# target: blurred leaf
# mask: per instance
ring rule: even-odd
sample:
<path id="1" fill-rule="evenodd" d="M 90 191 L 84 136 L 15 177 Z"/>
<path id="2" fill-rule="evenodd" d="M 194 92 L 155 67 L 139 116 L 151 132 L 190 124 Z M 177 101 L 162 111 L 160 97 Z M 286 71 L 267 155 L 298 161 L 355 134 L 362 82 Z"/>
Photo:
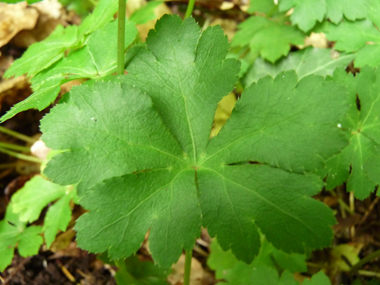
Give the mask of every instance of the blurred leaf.
<path id="1" fill-rule="evenodd" d="M 216 277 L 219 279 L 223 278 L 225 270 L 235 267 L 236 264 L 241 263 L 251 268 L 263 265 L 284 270 L 288 270 L 293 273 L 298 272 L 307 272 L 306 259 L 306 255 L 293 253 L 289 254 L 277 249 L 263 237 L 261 237 L 262 245 L 258 255 L 254 259 L 252 263 L 248 264 L 241 261 L 237 260 L 231 250 L 225 251 L 222 249 L 216 239 L 211 243 L 210 247 L 211 253 L 207 262 L 210 267 L 216 271 Z"/>
<path id="2" fill-rule="evenodd" d="M 69 10 L 74 10 L 77 14 L 81 16 L 85 16 L 89 13 L 90 13 L 93 8 L 94 8 L 94 4 L 95 0 L 59 0 L 59 2 Z"/>
<path id="3" fill-rule="evenodd" d="M 54 32 L 46 39 L 30 46 L 21 58 L 17 59 L 5 73 L 3 77 L 20 76 L 27 73 L 29 76 L 33 76 L 54 63 L 64 56 L 65 50 L 76 44 L 78 37 L 78 31 L 77 26 L 71 26 L 64 28 L 58 25 Z"/>
<path id="4" fill-rule="evenodd" d="M 79 27 L 75 26 L 71 26 L 64 28 L 61 26 L 57 26 L 56 30 L 47 38 L 41 42 L 35 43 L 28 48 L 21 58 L 17 59 L 5 73 L 3 77 L 19 76 L 26 74 L 29 76 L 34 76 L 38 73 L 47 68 L 63 57 L 66 50 L 80 46 L 81 46 L 85 36 L 104 26 L 113 19 L 113 15 L 116 13 L 118 5 L 118 0 L 101 0 L 92 14 L 87 17 Z"/>
<path id="5" fill-rule="evenodd" d="M 239 30 L 236 34 L 231 44 L 233 47 L 238 46 L 242 47 L 249 46 L 252 52 L 258 54 L 265 59 L 269 60 L 270 62 L 274 62 L 283 56 L 285 56 L 289 53 L 291 44 L 303 44 L 304 34 L 294 27 L 278 21 L 273 21 L 264 17 L 252 16 L 239 25 Z"/>
<path id="6" fill-rule="evenodd" d="M 118 0 L 100 0 L 95 8 L 91 14 L 85 18 L 77 30 L 82 41 L 84 36 L 89 34 L 101 28 L 108 23 L 113 20 L 114 20 L 114 16 L 118 9 Z"/>
<path id="7" fill-rule="evenodd" d="M 137 10 L 131 15 L 129 20 L 135 23 L 136 24 L 144 24 L 148 22 L 150 20 L 156 19 L 157 18 L 154 12 L 154 9 L 161 4 L 165 2 L 162 1 L 150 1 L 145 5 Z"/>
<path id="8" fill-rule="evenodd" d="M 376 0 L 369 0 L 368 3 L 368 18 L 378 27 L 380 27 L 380 16 L 379 18 L 380 10 L 380 1 Z"/>
<path id="9" fill-rule="evenodd" d="M 161 268 L 154 264 L 150 261 L 140 261 L 137 256 L 132 256 L 123 261 L 116 261 L 115 264 L 119 269 L 116 274 L 115 277 L 117 284 L 150 285 L 168 285 L 167 278 L 171 270 L 166 270 Z"/>
<path id="10" fill-rule="evenodd" d="M 10 118 L 22 111 L 34 108 L 42 110 L 51 104 L 56 98 L 60 90 L 60 85 L 75 79 L 94 78 L 103 77 L 116 71 L 117 65 L 117 20 L 109 23 L 89 36 L 86 45 L 63 58 L 31 79 L 32 84 L 33 94 L 23 101 L 17 104 L 1 118 L 1 122 Z M 126 19 L 125 32 L 125 50 L 129 47 L 136 38 L 137 34 L 137 30 L 134 24 Z"/>
<path id="11" fill-rule="evenodd" d="M 37 254 L 40 246 L 43 242 L 43 239 L 41 235 L 42 229 L 40 226 L 33 226 L 27 227 L 25 222 L 21 222 L 18 215 L 13 212 L 13 206 L 10 202 L 7 207 L 6 214 L 4 218 L 0 223 L 0 271 L 2 271 L 11 263 L 17 243 L 18 243 L 18 250 L 21 256 L 25 257 Z"/>
<path id="12" fill-rule="evenodd" d="M 171 270 L 166 270 L 161 268 L 157 265 L 150 261 L 143 261 L 139 260 L 138 256 L 131 256 L 124 260 L 120 260 L 114 261 L 110 260 L 106 253 L 104 253 L 97 256 L 104 263 L 119 267 L 118 268 L 115 277 L 117 284 L 145 285 L 168 285 L 167 278 Z"/>
<path id="13" fill-rule="evenodd" d="M 70 201 L 76 198 L 76 191 L 72 189 L 70 191 L 66 191 L 65 195 L 62 196 L 58 201 L 53 204 L 55 205 L 50 206 L 46 214 L 43 227 L 44 235 L 47 247 L 49 249 L 55 238 L 57 234 L 58 230 L 65 231 L 71 219 L 72 212 L 70 206 Z"/>
<path id="14" fill-rule="evenodd" d="M 327 172 L 328 170 L 327 184 L 328 190 L 342 183 L 348 178 L 347 187 L 347 191 L 353 191 L 356 197 L 362 200 L 368 197 L 370 193 L 375 190 L 376 185 L 380 184 L 380 133 L 379 129 L 380 97 L 380 69 L 374 70 L 365 66 L 355 78 L 355 82 L 351 79 L 352 75 L 345 75 L 344 71 L 338 71 L 334 73 L 334 80 L 339 81 L 342 85 L 346 85 L 350 91 L 351 108 L 348 113 L 346 118 L 340 123 L 338 123 L 338 127 L 345 131 L 350 140 L 350 145 L 343 149 L 339 155 L 331 158 L 327 161 Z M 356 93 L 360 104 L 356 105 Z M 351 167 L 351 173 L 347 170 Z M 353 83 L 357 84 L 356 87 Z"/>
<path id="15" fill-rule="evenodd" d="M 340 244 L 338 245 L 333 247 L 331 251 L 332 257 L 331 259 L 332 263 L 332 267 L 340 271 L 344 271 L 348 272 L 351 268 L 347 262 L 348 261 L 352 266 L 360 261 L 360 259 L 358 255 L 361 250 L 362 246 L 355 246 L 355 244 Z"/>
<path id="16" fill-rule="evenodd" d="M 0 2 L 9 3 L 9 4 L 13 4 L 25 1 L 25 0 L 0 0 Z M 27 3 L 30 4 L 31 4 L 43 1 L 44 0 L 26 0 Z"/>
<path id="17" fill-rule="evenodd" d="M 17 191 L 12 197 L 13 212 L 19 215 L 20 222 L 32 222 L 38 219 L 43 209 L 50 203 L 57 201 L 48 210 L 45 219 L 43 229 L 45 237 L 48 249 L 54 240 L 58 230 L 65 230 L 71 218 L 71 210 L 69 206 L 70 201 L 76 197 L 76 191 L 72 189 L 72 186 L 63 186 L 53 183 L 39 175 L 37 175 L 27 182 L 24 187 Z"/>
<path id="18" fill-rule="evenodd" d="M 254 1 L 256 0 L 251 0 L 250 3 L 250 5 L 247 12 L 252 13 L 256 12 L 261 13 L 268 14 L 274 11 L 278 8 L 278 5 L 275 4 L 273 0 L 262 0 Z"/>
<path id="19" fill-rule="evenodd" d="M 327 12 L 326 14 L 326 18 L 330 19 L 333 23 L 338 24 L 344 17 L 352 21 L 365 18 L 367 16 L 369 4 L 368 1 L 356 0 L 325 0 L 327 5 L 326 8 Z"/>
<path id="20" fill-rule="evenodd" d="M 368 8 L 367 1 L 357 0 L 284 0 L 280 0 L 279 5 L 280 11 L 287 11 L 292 8 L 295 8 L 290 17 L 293 25 L 298 25 L 300 29 L 306 32 L 313 28 L 317 22 L 322 22 L 325 18 L 329 18 L 333 23 L 337 24 L 343 19 L 343 15 L 348 19 L 352 21 L 365 18 L 367 16 Z"/>
<path id="21" fill-rule="evenodd" d="M 249 86 L 251 83 L 256 82 L 261 78 L 268 75 L 272 76 L 273 78 L 283 71 L 294 69 L 298 76 L 299 80 L 304 77 L 311 74 L 319 75 L 323 76 L 332 75 L 335 69 L 340 67 L 343 68 L 347 66 L 356 56 L 352 54 L 341 54 L 337 57 L 332 58 L 332 54 L 337 55 L 330 49 L 319 49 L 310 47 L 299 51 L 290 53 L 287 57 L 279 61 L 275 64 L 269 63 L 261 58 L 257 58 L 252 66 L 249 70 L 244 78 L 244 82 L 245 86 Z"/>
<path id="22" fill-rule="evenodd" d="M 279 7 L 280 11 L 287 11 L 294 7 L 294 10 L 290 17 L 293 25 L 298 25 L 301 30 L 305 32 L 309 31 L 315 25 L 317 21 L 322 22 L 325 16 L 326 12 L 326 4 L 325 0 L 279 0 Z"/>
<path id="23" fill-rule="evenodd" d="M 373 67 L 377 67 L 380 63 L 380 33 L 370 20 L 367 19 L 355 22 L 343 21 L 338 25 L 326 24 L 324 29 L 327 37 L 330 41 L 336 41 L 334 48 L 339 51 L 356 52 L 356 58 L 354 62 L 354 67 L 362 67 L 366 65 Z"/>
<path id="24" fill-rule="evenodd" d="M 311 280 L 305 279 L 302 284 L 303 285 L 331 285 L 331 283 L 329 279 L 323 272 L 323 270 L 312 276 Z"/>
<path id="25" fill-rule="evenodd" d="M 19 214 L 20 221 L 25 222 L 32 222 L 38 219 L 41 213 L 42 209 L 52 202 L 65 195 L 67 188 L 66 186 L 61 186 L 51 182 L 45 179 L 41 176 L 37 175 L 27 182 L 24 187 L 19 190 L 12 196 L 13 208 L 14 213 Z"/>

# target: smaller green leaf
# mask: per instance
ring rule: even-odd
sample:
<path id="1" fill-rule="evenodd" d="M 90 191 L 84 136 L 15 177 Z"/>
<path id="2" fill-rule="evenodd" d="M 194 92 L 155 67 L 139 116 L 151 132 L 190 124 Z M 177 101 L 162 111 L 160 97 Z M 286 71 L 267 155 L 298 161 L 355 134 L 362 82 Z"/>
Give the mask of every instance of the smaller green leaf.
<path id="1" fill-rule="evenodd" d="M 377 67 L 377 66 L 380 62 L 380 41 L 375 44 L 371 45 L 367 45 L 357 51 L 356 55 L 357 59 L 355 60 L 354 65 L 356 67 L 363 67 L 367 65 L 371 67 Z"/>
<path id="2" fill-rule="evenodd" d="M 49 208 L 45 217 L 43 229 L 47 247 L 50 248 L 51 244 L 55 239 L 58 230 L 65 231 L 71 219 L 72 212 L 70 206 L 70 201 L 75 198 L 76 194 L 76 190 L 69 190 L 71 191 L 66 191 L 65 195 L 59 199 L 56 203 Z"/>
<path id="3" fill-rule="evenodd" d="M 366 65 L 373 67 L 375 67 L 380 64 L 380 33 L 378 30 L 369 19 L 354 22 L 344 21 L 338 25 L 328 24 L 324 24 L 324 30 L 327 38 L 331 41 L 336 41 L 335 48 L 340 51 L 351 52 L 357 52 L 356 59 L 354 63 L 355 67 L 362 67 Z"/>
<path id="4" fill-rule="evenodd" d="M 368 3 L 368 18 L 378 27 L 380 27 L 380 17 L 378 16 L 380 13 L 380 1 L 376 0 L 369 0 Z"/>
<path id="5" fill-rule="evenodd" d="M 306 259 L 306 255 L 291 254 L 287 254 L 276 249 L 262 237 L 262 247 L 259 254 L 255 258 L 252 263 L 248 264 L 237 260 L 230 250 L 224 252 L 215 239 L 210 245 L 211 253 L 207 262 L 207 263 L 210 268 L 216 270 L 216 279 L 225 279 L 227 283 L 232 285 L 239 284 L 279 284 L 277 285 L 288 284 L 296 285 L 298 284 L 294 279 L 291 272 L 297 272 L 295 271 L 288 271 L 288 268 L 297 268 L 297 263 L 301 272 L 308 270 L 307 269 L 305 259 Z M 277 268 L 284 270 L 280 278 Z"/>
<path id="6" fill-rule="evenodd" d="M 336 75 L 341 84 L 348 86 L 352 90 L 349 96 L 351 103 L 351 107 L 346 117 L 342 122 L 339 127 L 345 130 L 350 140 L 350 144 L 342 150 L 340 154 L 330 159 L 327 163 L 328 174 L 327 181 L 327 188 L 331 189 L 343 183 L 348 176 L 347 187 L 347 191 L 354 191 L 356 198 L 363 199 L 368 197 L 370 193 L 374 191 L 377 184 L 379 184 L 380 165 L 376 162 L 376 158 L 380 156 L 380 133 L 379 129 L 380 95 L 380 69 L 374 70 L 366 66 L 355 78 L 346 75 L 347 79 L 343 79 L 340 74 L 334 74 L 334 80 Z M 352 168 L 350 174 L 348 175 L 348 167 Z"/>
<path id="7" fill-rule="evenodd" d="M 66 7 L 67 10 L 74 10 L 78 15 L 83 16 L 87 15 L 94 7 L 94 5 L 96 2 L 92 0 L 59 0 L 59 1 L 62 5 Z"/>
<path id="8" fill-rule="evenodd" d="M 250 1 L 250 5 L 247 12 L 252 13 L 256 12 L 261 13 L 268 14 L 274 11 L 274 10 L 279 6 L 275 4 L 273 0 L 262 0 L 260 1 Z"/>
<path id="9" fill-rule="evenodd" d="M 12 4 L 24 1 L 25 0 L 1 0 L 0 2 L 4 2 L 7 3 Z M 26 0 L 28 4 L 31 4 L 36 3 L 41 1 L 43 0 Z"/>
<path id="10" fill-rule="evenodd" d="M 352 52 L 356 51 L 364 46 L 369 41 L 373 42 L 378 43 L 380 42 L 380 33 L 369 19 L 360 21 L 352 22 L 348 21 L 344 21 L 337 25 L 329 24 L 325 29 L 326 37 L 331 41 L 337 41 L 334 48 L 341 51 Z"/>
<path id="11" fill-rule="evenodd" d="M 67 192 L 67 187 L 58 185 L 51 182 L 38 175 L 34 177 L 25 184 L 25 186 L 18 191 L 12 196 L 13 208 L 14 213 L 19 214 L 20 221 L 25 222 L 32 222 L 38 219 L 41 213 L 42 209 L 52 202 L 65 195 L 66 190 Z"/>
<path id="12" fill-rule="evenodd" d="M 365 18 L 367 15 L 368 10 L 368 6 L 367 1 L 357 0 L 325 0 L 327 5 L 327 9 L 326 18 L 329 18 L 333 23 L 337 24 L 343 19 L 343 15 L 348 19 L 352 21 Z"/>
<path id="13" fill-rule="evenodd" d="M 287 57 L 279 61 L 275 64 L 269 63 L 261 58 L 257 58 L 244 79 L 245 86 L 249 86 L 251 83 L 256 82 L 261 78 L 267 75 L 271 75 L 273 78 L 283 71 L 291 70 L 294 69 L 297 75 L 299 80 L 306 76 L 311 74 L 324 76 L 333 75 L 334 70 L 339 67 L 346 67 L 356 56 L 352 54 L 340 54 L 339 57 L 332 57 L 332 49 L 319 49 L 310 47 L 299 51 L 290 53 Z"/>
<path id="14" fill-rule="evenodd" d="M 210 249 L 211 253 L 208 258 L 207 263 L 210 268 L 216 271 L 215 274 L 217 279 L 223 279 L 225 275 L 224 271 L 232 269 L 237 263 L 242 261 L 237 260 L 235 256 L 232 252 L 231 250 L 224 251 L 221 247 L 217 241 L 217 239 L 214 239 L 210 245 Z M 256 256 L 255 260 L 259 258 L 259 256 Z"/>
<path id="15" fill-rule="evenodd" d="M 338 186 L 343 184 L 348 178 L 350 171 L 350 165 L 351 161 L 348 153 L 348 148 L 346 148 L 341 154 L 334 156 L 328 160 L 327 160 L 326 164 L 326 168 L 328 172 L 328 176 L 326 182 L 326 186 L 325 186 L 327 190 L 331 190 Z"/>
<path id="16" fill-rule="evenodd" d="M 60 86 L 55 84 L 51 86 L 48 85 L 35 92 L 26 99 L 20 102 L 13 106 L 11 110 L 10 110 L 4 115 L 0 119 L 0 123 L 1 123 L 11 118 L 20 112 L 28 110 L 34 108 L 38 109 L 40 111 L 44 109 L 52 103 L 56 98 L 60 90 Z"/>
<path id="17" fill-rule="evenodd" d="M 233 46 L 249 46 L 252 52 L 259 54 L 265 59 L 274 62 L 281 57 L 287 55 L 290 50 L 290 44 L 303 44 L 304 34 L 296 28 L 279 21 L 273 21 L 264 17 L 252 16 L 239 25 L 239 30 L 236 34 L 231 44 Z"/>
<path id="18" fill-rule="evenodd" d="M 321 271 L 314 275 L 313 275 L 311 279 L 310 280 L 306 279 L 304 281 L 302 285 L 331 285 L 331 283 L 329 279 L 323 272 L 324 271 Z"/>
<path id="19" fill-rule="evenodd" d="M 149 261 L 140 261 L 137 256 L 132 256 L 123 261 L 115 261 L 115 264 L 118 268 L 115 277 L 117 284 L 123 284 L 146 285 L 168 285 L 167 277 L 171 270 L 166 270 L 161 268 Z"/>
<path id="20" fill-rule="evenodd" d="M 294 10 L 290 17 L 293 25 L 298 25 L 301 30 L 305 32 L 309 31 L 310 29 L 314 27 L 317 21 L 322 22 L 325 16 L 326 12 L 326 4 L 325 0 L 283 0 L 279 1 L 279 11 L 287 11 L 292 8 L 294 8 Z"/>
<path id="21" fill-rule="evenodd" d="M 63 58 L 31 79 L 32 84 L 33 94 L 23 101 L 17 104 L 9 111 L 5 115 L 0 118 L 0 122 L 7 120 L 20 112 L 30 109 L 35 108 L 41 111 L 50 105 L 56 98 L 60 90 L 60 85 L 75 79 L 96 78 L 102 77 L 112 73 L 116 70 L 117 50 L 117 21 L 110 22 L 103 28 L 98 30 L 91 34 L 87 42 L 87 45 L 73 52 L 67 57 Z M 125 27 L 125 50 L 129 47 L 135 39 L 137 34 L 137 30 L 134 24 L 127 20 Z"/>
<path id="22" fill-rule="evenodd" d="M 31 45 L 23 55 L 21 58 L 17 59 L 5 73 L 3 77 L 20 76 L 27 73 L 29 76 L 33 76 L 51 65 L 64 56 L 64 51 L 76 43 L 78 36 L 78 31 L 77 26 L 70 26 L 64 29 L 62 26 L 58 26 L 50 36 L 45 40 Z"/>
<path id="23" fill-rule="evenodd" d="M 0 271 L 2 271 L 11 263 L 17 243 L 18 243 L 19 252 L 21 256 L 25 257 L 37 254 L 40 246 L 43 242 L 43 239 L 41 235 L 42 229 L 40 226 L 34 226 L 26 227 L 27 222 L 21 222 L 18 215 L 13 212 L 13 207 L 12 202 L 8 206 L 5 217 L 0 223 Z"/>
<path id="24" fill-rule="evenodd" d="M 137 10 L 130 16 L 129 20 L 133 22 L 138 25 L 140 24 L 144 24 L 150 20 L 156 19 L 157 18 L 154 12 L 154 9 L 164 2 L 162 1 L 150 1 L 145 5 Z"/>
<path id="25" fill-rule="evenodd" d="M 93 13 L 86 17 L 83 21 L 78 30 L 80 37 L 87 35 L 93 32 L 102 27 L 109 22 L 114 19 L 113 17 L 118 9 L 118 0 L 100 0 L 93 12 Z"/>

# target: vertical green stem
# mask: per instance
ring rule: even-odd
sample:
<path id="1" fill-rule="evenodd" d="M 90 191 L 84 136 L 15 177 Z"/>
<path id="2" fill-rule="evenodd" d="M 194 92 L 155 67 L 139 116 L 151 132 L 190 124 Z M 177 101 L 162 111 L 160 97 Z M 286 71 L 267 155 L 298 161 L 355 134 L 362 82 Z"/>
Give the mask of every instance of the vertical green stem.
<path id="1" fill-rule="evenodd" d="M 186 250 L 185 259 L 184 277 L 184 280 L 183 285 L 190 285 L 190 276 L 191 270 L 192 252 L 192 248 L 190 251 Z"/>
<path id="2" fill-rule="evenodd" d="M 34 143 L 36 140 L 32 138 L 27 136 L 14 131 L 8 129 L 4 127 L 0 126 L 0 132 L 4 133 L 19 139 L 25 141 L 25 142 Z"/>
<path id="3" fill-rule="evenodd" d="M 186 18 L 190 17 L 192 14 L 194 8 L 195 0 L 189 0 L 189 1 L 186 12 L 185 17 Z"/>
<path id="4" fill-rule="evenodd" d="M 125 37 L 125 29 L 126 9 L 126 0 L 119 0 L 118 19 L 118 36 L 117 57 L 117 74 L 119 75 L 123 75 L 124 73 L 124 51 L 125 45 L 124 47 Z"/>

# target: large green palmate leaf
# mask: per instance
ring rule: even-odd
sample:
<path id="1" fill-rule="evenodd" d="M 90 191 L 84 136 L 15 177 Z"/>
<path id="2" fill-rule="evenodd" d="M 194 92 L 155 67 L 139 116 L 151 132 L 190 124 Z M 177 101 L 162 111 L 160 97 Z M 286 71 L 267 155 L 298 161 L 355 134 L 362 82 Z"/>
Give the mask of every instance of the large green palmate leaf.
<path id="1" fill-rule="evenodd" d="M 337 25 L 325 23 L 324 29 L 327 38 L 331 41 L 336 41 L 334 48 L 339 51 L 352 52 L 356 52 L 356 58 L 354 62 L 354 67 L 362 67 L 366 65 L 373 67 L 377 67 L 380 63 L 380 32 L 369 19 L 354 22 L 344 21 Z"/>
<path id="2" fill-rule="evenodd" d="M 339 126 L 346 131 L 350 141 L 350 145 L 345 148 L 340 154 L 335 156 L 328 160 L 327 165 L 328 170 L 327 185 L 327 189 L 332 189 L 347 180 L 347 191 L 353 191 L 356 197 L 360 199 L 367 198 L 371 192 L 375 190 L 376 185 L 380 185 L 380 133 L 379 129 L 380 95 L 380 69 L 374 70 L 368 67 L 364 67 L 356 78 L 355 82 L 342 71 L 334 73 L 334 79 L 346 83 L 351 90 L 351 108 L 347 115 L 346 119 Z M 356 103 L 356 93 L 359 101 L 358 106 Z"/>
<path id="3" fill-rule="evenodd" d="M 43 139 L 50 148 L 65 151 L 54 156 L 45 169 L 45 174 L 58 184 L 77 184 L 81 204 L 90 211 L 78 219 L 76 227 L 78 245 L 92 252 L 108 251 L 111 259 L 118 259 L 128 257 L 139 248 L 149 230 L 149 246 L 155 261 L 165 267 L 177 261 L 183 249 L 190 250 L 199 234 L 201 226 L 206 227 L 212 236 L 217 236 L 223 250 L 231 249 L 239 259 L 250 263 L 261 246 L 259 231 L 276 247 L 286 252 L 303 253 L 306 248 L 319 248 L 330 244 L 332 236 L 331 226 L 336 221 L 328 207 L 310 197 L 324 187 L 320 178 L 308 173 L 324 167 L 324 161 L 338 152 L 348 144 L 337 124 L 348 108 L 347 95 L 344 87 L 332 81 L 326 83 L 322 77 L 309 76 L 299 81 L 294 72 L 281 73 L 274 79 L 267 77 L 247 89 L 239 100 L 231 118 L 218 136 L 208 141 L 217 103 L 233 89 L 240 67 L 236 59 L 225 59 L 228 49 L 227 38 L 220 27 L 210 27 L 203 32 L 191 17 L 183 21 L 177 16 L 165 15 L 148 35 L 146 47 L 135 47 L 129 51 L 128 74 L 109 81 L 87 83 L 72 89 L 68 98 L 54 108 L 42 121 Z"/>
<path id="4" fill-rule="evenodd" d="M 117 47 L 117 20 L 109 23 L 89 36 L 85 46 L 73 52 L 68 56 L 63 58 L 31 79 L 33 94 L 23 101 L 17 104 L 1 118 L 0 123 L 12 117 L 18 113 L 30 109 L 35 108 L 42 110 L 49 106 L 57 98 L 62 84 L 75 79 L 98 78 L 108 75 L 116 71 Z M 134 24 L 127 20 L 125 26 L 125 50 L 135 41 L 137 30 Z"/>
<path id="5" fill-rule="evenodd" d="M 256 16 L 252 16 L 239 25 L 239 30 L 236 34 L 232 42 L 232 46 L 242 46 L 240 47 L 248 46 L 252 52 L 274 63 L 279 58 L 288 54 L 290 50 L 290 44 L 303 44 L 304 40 L 304 34 L 296 28 L 284 23 L 286 19 L 276 19 L 274 20 L 263 17 Z"/>
<path id="6" fill-rule="evenodd" d="M 13 212 L 13 206 L 11 202 L 7 207 L 6 214 L 3 220 L 0 221 L 0 271 L 2 271 L 11 263 L 16 245 L 21 256 L 25 257 L 37 254 L 40 246 L 43 242 L 43 239 L 41 235 L 42 229 L 40 226 L 31 226 L 27 227 L 27 222 L 21 222 L 18 215 Z"/>
<path id="7" fill-rule="evenodd" d="M 337 58 L 331 49 L 319 49 L 310 47 L 299 51 L 290 53 L 287 57 L 279 61 L 275 64 L 269 63 L 261 58 L 257 58 L 249 70 L 244 78 L 244 82 L 245 86 L 249 86 L 252 82 L 256 82 L 261 78 L 267 75 L 271 75 L 273 77 L 284 71 L 291 70 L 295 71 L 299 79 L 311 74 L 324 76 L 329 75 L 333 75 L 334 70 L 339 67 L 346 67 L 356 56 L 352 54 L 340 54 Z"/>
<path id="8" fill-rule="evenodd" d="M 306 32 L 313 28 L 317 22 L 321 22 L 326 18 L 330 19 L 335 24 L 339 23 L 343 18 L 343 16 L 352 21 L 365 18 L 367 15 L 369 6 L 367 1 L 357 0 L 282 0 L 278 2 L 280 11 L 287 11 L 292 8 L 295 8 L 290 17 L 293 24 L 298 25 L 301 30 Z"/>

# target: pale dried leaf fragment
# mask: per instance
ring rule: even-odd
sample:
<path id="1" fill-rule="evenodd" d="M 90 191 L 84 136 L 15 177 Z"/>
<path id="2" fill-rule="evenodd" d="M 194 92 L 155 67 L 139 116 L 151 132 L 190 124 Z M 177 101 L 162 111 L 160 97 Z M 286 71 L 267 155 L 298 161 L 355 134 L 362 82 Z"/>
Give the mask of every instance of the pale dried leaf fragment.
<path id="1" fill-rule="evenodd" d="M 324 33 L 316 33 L 312 32 L 311 34 L 304 39 L 304 45 L 305 47 L 310 46 L 312 46 L 316 48 L 327 48 L 328 46 L 328 42 L 326 37 Z"/>
<path id="2" fill-rule="evenodd" d="M 61 3 L 57 0 L 46 0 L 44 1 L 38 2 L 30 6 L 37 8 L 36 9 L 41 13 L 49 16 L 50 18 L 55 19 L 59 19 L 61 15 L 61 11 L 62 7 Z"/>
<path id="3" fill-rule="evenodd" d="M 191 267 L 191 271 L 190 284 L 193 285 L 201 285 L 206 273 L 202 267 L 201 263 L 196 259 L 192 257 Z M 185 256 L 183 253 L 177 263 L 172 266 L 172 273 L 173 274 L 169 275 L 168 280 L 170 284 L 180 284 L 179 282 L 183 281 L 184 272 Z"/>
<path id="4" fill-rule="evenodd" d="M 51 149 L 47 147 L 43 141 L 42 140 L 38 140 L 32 145 L 31 149 L 31 153 L 35 156 L 43 160 L 46 160 L 46 158 L 49 153 Z"/>
<path id="5" fill-rule="evenodd" d="M 10 4 L 0 3 L 0 47 L 5 45 L 19 32 L 23 30 L 29 30 L 34 28 L 36 24 L 38 17 L 38 12 L 32 8 L 28 8 L 26 2 L 21 2 L 16 4 Z"/>

